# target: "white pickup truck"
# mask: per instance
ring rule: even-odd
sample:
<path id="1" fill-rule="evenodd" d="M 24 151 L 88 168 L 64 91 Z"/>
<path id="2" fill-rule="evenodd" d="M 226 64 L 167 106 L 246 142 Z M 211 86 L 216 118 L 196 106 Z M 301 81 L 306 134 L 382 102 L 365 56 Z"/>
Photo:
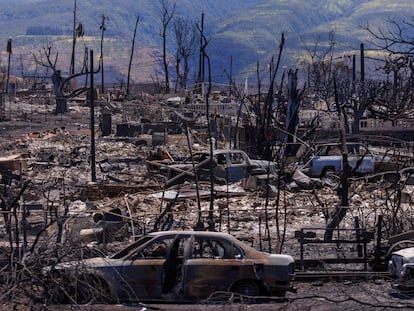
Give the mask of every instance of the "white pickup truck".
<path id="1" fill-rule="evenodd" d="M 403 291 L 407 291 L 412 292 L 414 288 L 414 247 L 409 247 L 393 252 L 388 264 L 388 271 L 391 276 L 395 277 L 395 281 L 391 284 L 392 288 Z"/>
<path id="2" fill-rule="evenodd" d="M 379 155 L 374 155 L 369 149 L 362 145 L 357 147 L 358 153 L 348 153 L 348 162 L 352 172 L 355 174 L 364 174 L 376 172 L 382 170 L 384 164 L 390 161 L 390 157 Z M 324 153 L 322 156 L 321 153 L 310 157 L 309 168 L 306 173 L 311 177 L 322 177 L 331 173 L 340 174 L 343 170 L 343 157 L 337 144 L 336 147 L 336 153 L 335 155 Z M 329 146 L 324 144 L 324 147 Z M 328 145 L 332 146 L 336 145 Z"/>

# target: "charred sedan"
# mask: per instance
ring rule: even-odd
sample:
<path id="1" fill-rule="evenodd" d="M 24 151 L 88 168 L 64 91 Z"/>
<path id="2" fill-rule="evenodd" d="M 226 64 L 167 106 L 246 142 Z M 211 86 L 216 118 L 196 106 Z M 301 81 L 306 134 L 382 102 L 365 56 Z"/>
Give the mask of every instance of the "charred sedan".
<path id="1" fill-rule="evenodd" d="M 215 291 L 229 291 L 251 296 L 265 295 L 284 296 L 287 290 L 291 289 L 290 283 L 294 276 L 294 259 L 288 255 L 262 253 L 225 233 L 193 231 L 169 231 L 150 233 L 111 257 L 105 258 L 93 258 L 80 261 L 61 263 L 53 267 L 49 267 L 44 271 L 51 277 L 49 295 L 82 303 L 105 301 L 117 302 L 124 301 L 195 301 L 207 297 Z M 63 284 L 64 288 L 57 289 L 53 284 Z"/>

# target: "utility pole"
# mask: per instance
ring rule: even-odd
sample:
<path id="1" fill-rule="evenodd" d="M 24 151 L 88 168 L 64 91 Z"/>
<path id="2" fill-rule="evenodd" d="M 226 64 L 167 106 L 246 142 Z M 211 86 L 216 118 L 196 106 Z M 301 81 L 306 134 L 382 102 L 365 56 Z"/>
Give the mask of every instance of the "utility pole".
<path id="1" fill-rule="evenodd" d="M 73 26 L 72 51 L 70 67 L 70 74 L 73 75 L 75 71 L 74 69 L 75 65 L 75 54 L 76 36 L 76 16 L 77 4 L 77 0 L 74 0 L 74 4 L 73 19 Z"/>
<path id="2" fill-rule="evenodd" d="M 101 47 L 100 45 L 101 53 L 100 57 L 101 65 L 101 94 L 105 93 L 104 92 L 104 70 L 103 53 L 103 49 L 104 31 L 106 30 L 105 23 L 105 19 L 108 18 L 104 15 L 102 15 L 102 20 L 100 28 L 101 32 Z"/>
<path id="3" fill-rule="evenodd" d="M 7 44 L 7 49 L 6 49 L 8 53 L 8 68 L 7 72 L 6 89 L 6 94 L 8 94 L 9 90 L 9 86 L 10 68 L 11 59 L 12 49 L 12 40 L 13 39 L 9 38 Z"/>
<path id="4" fill-rule="evenodd" d="M 364 49 L 364 45 L 365 44 L 361 43 L 360 48 L 360 52 L 361 62 L 360 67 L 361 65 L 361 82 L 364 83 L 365 79 L 365 64 Z"/>
<path id="5" fill-rule="evenodd" d="M 200 32 L 200 45 L 199 64 L 198 79 L 198 83 L 200 86 L 200 91 L 202 88 L 201 86 L 204 82 L 204 48 L 203 50 L 204 43 L 204 33 L 203 35 L 204 27 L 204 13 L 202 13 L 201 20 L 201 25 L 199 30 Z"/>
<path id="6" fill-rule="evenodd" d="M 286 129 L 287 134 L 285 139 L 286 143 L 285 156 L 292 156 L 295 149 L 292 143 L 296 142 L 296 136 L 297 128 L 299 121 L 299 115 L 298 117 L 299 109 L 299 104 L 297 86 L 297 71 L 289 70 L 288 73 L 288 103 L 285 123 Z"/>
<path id="7" fill-rule="evenodd" d="M 232 76 L 233 62 L 233 58 L 231 54 L 230 59 L 230 67 L 229 84 L 229 97 L 231 101 L 232 95 L 232 78 L 233 80 Z"/>
<path id="8" fill-rule="evenodd" d="M 352 57 L 352 91 L 354 94 L 355 90 L 356 76 L 356 58 L 355 53 Z"/>
<path id="9" fill-rule="evenodd" d="M 128 96 L 130 93 L 130 78 L 132 63 L 135 47 L 135 43 L 137 30 L 140 17 L 139 18 L 139 14 L 136 18 L 135 26 L 133 35 L 131 52 L 129 62 L 127 78 L 127 83 L 126 92 Z"/>
<path id="10" fill-rule="evenodd" d="M 90 51 L 90 120 L 91 142 L 91 178 L 92 182 L 96 182 L 96 169 L 95 148 L 95 130 L 94 109 L 94 54 L 92 48 Z"/>

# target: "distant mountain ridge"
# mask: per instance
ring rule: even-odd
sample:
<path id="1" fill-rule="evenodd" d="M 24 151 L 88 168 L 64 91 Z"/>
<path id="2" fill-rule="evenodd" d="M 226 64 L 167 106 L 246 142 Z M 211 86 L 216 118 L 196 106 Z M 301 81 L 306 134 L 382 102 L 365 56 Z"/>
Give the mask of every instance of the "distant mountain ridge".
<path id="1" fill-rule="evenodd" d="M 214 75 L 218 79 L 223 77 L 223 69 L 228 69 L 230 56 L 234 58 L 234 74 L 240 73 L 240 78 L 260 61 L 263 67 L 278 50 L 280 34 L 284 31 L 286 38 L 285 54 L 283 58 L 283 66 L 295 66 L 304 53 L 304 44 L 312 45 L 319 40 L 321 48 L 325 47 L 329 31 L 334 31 L 338 51 L 356 50 L 361 42 L 369 44 L 370 36 L 363 28 L 368 24 L 373 28 L 387 27 L 386 20 L 397 20 L 408 19 L 414 15 L 414 2 L 410 0 L 389 1 L 385 0 L 237 0 L 178 0 L 176 15 L 184 16 L 199 23 L 202 11 L 205 16 L 205 33 L 210 41 L 206 50 L 211 58 Z M 161 47 L 159 12 L 159 1 L 118 0 L 115 5 L 112 0 L 89 1 L 85 0 L 77 0 L 77 20 L 83 23 L 86 37 L 97 37 L 85 43 L 97 49 L 100 33 L 99 28 L 102 14 L 107 16 L 105 38 L 107 64 L 121 76 L 120 65 L 115 63 L 126 61 L 136 15 L 140 16 L 137 40 L 138 47 L 143 49 L 153 57 L 159 57 L 159 52 L 154 52 Z M 0 11 L 0 42 L 5 42 L 8 37 L 13 37 L 16 48 L 22 45 L 22 53 L 26 53 L 36 45 L 52 44 L 61 50 L 70 44 L 70 36 L 66 39 L 55 35 L 59 33 L 70 33 L 73 25 L 73 1 L 63 0 L 48 1 L 40 0 L 16 0 L 8 8 Z M 47 36 L 27 36 L 28 30 L 32 27 L 48 27 L 57 31 Z M 161 70 L 158 64 L 144 74 L 150 79 L 149 75 L 162 75 Z M 169 36 L 169 53 L 174 54 L 174 40 L 172 32 Z M 67 58 L 68 51 L 60 53 Z M 2 0 L 2 5 L 12 1 Z M 195 55 L 193 65 L 197 63 Z M 134 78 L 138 79 L 139 73 Z"/>

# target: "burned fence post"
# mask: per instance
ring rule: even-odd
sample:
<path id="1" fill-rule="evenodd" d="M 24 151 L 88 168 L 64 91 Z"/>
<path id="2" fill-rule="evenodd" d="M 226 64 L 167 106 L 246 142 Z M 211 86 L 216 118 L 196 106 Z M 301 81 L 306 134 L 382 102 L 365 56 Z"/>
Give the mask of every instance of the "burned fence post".
<path id="1" fill-rule="evenodd" d="M 108 136 L 111 134 L 112 130 L 112 118 L 111 111 L 110 111 L 107 109 L 103 109 L 102 113 L 101 134 L 103 136 Z"/>
<path id="2" fill-rule="evenodd" d="M 357 216 L 354 217 L 355 225 L 355 230 L 357 245 L 357 249 L 358 257 L 362 257 L 363 251 L 362 253 L 361 236 L 361 232 L 360 228 L 359 217 Z"/>
<path id="3" fill-rule="evenodd" d="M 374 257 L 374 268 L 381 266 L 381 250 L 382 230 L 382 224 L 383 220 L 382 215 L 380 215 L 378 216 L 377 225 L 377 230 L 376 241 Z"/>

